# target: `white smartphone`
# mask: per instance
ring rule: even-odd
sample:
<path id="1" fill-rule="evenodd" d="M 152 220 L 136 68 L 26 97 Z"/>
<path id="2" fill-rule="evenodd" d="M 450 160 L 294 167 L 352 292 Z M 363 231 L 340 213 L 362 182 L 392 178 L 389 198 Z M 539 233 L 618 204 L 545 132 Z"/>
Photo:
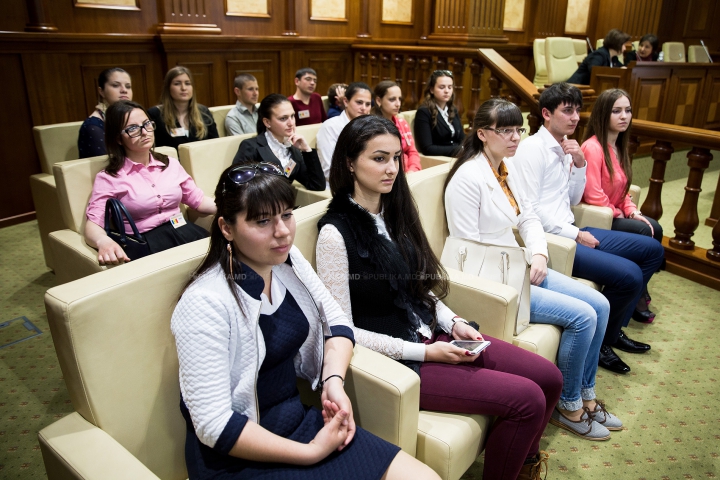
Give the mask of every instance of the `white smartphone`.
<path id="1" fill-rule="evenodd" d="M 458 340 L 454 340 L 450 342 L 451 344 L 465 349 L 469 351 L 471 355 L 476 355 L 478 354 L 488 347 L 492 343 L 489 341 L 472 341 Z"/>

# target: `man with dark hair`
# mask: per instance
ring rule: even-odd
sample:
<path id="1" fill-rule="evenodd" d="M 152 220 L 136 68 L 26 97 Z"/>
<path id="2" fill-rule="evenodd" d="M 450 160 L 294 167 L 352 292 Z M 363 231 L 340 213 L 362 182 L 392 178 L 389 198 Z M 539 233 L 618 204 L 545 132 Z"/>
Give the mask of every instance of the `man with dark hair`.
<path id="1" fill-rule="evenodd" d="M 235 107 L 229 111 L 225 119 L 226 136 L 239 135 L 253 133 L 257 133 L 257 125 L 258 115 L 256 106 L 259 96 L 259 89 L 257 81 L 255 77 L 249 74 L 239 74 L 234 81 L 234 93 L 236 94 L 237 100 Z"/>
<path id="2" fill-rule="evenodd" d="M 287 98 L 293 106 L 296 117 L 296 126 L 315 124 L 324 122 L 327 118 L 327 114 L 324 108 L 321 96 L 315 92 L 317 84 L 317 74 L 315 70 L 311 68 L 302 68 L 296 72 L 295 78 L 296 92 Z"/>
<path id="3" fill-rule="evenodd" d="M 649 279 L 662 263 L 664 251 L 660 243 L 650 237 L 622 232 L 589 227 L 578 229 L 570 207 L 580 202 L 585 186 L 586 160 L 578 142 L 566 137 L 573 134 L 579 120 L 579 112 L 582 107 L 582 96 L 578 88 L 566 83 L 557 83 L 541 93 L 539 102 L 544 124 L 537 133 L 521 142 L 513 159 L 518 175 L 515 180 L 527 194 L 546 232 L 575 240 L 577 246 L 572 275 L 604 286 L 603 292 L 610 304 L 610 314 L 598 365 L 617 373 L 626 373 L 631 370 L 615 353 L 612 347 L 631 353 L 644 353 L 650 349 L 649 345 L 631 340 L 622 330 L 628 323 Z"/>
<path id="4" fill-rule="evenodd" d="M 629 41 L 631 36 L 617 29 L 612 29 L 607 34 L 603 42 L 603 46 L 597 49 L 586 57 L 572 76 L 566 82 L 573 84 L 581 84 L 586 85 L 590 83 L 591 71 L 594 66 L 609 66 L 622 68 L 623 64 L 618 60 L 618 56 L 623 54 L 625 43 Z"/>

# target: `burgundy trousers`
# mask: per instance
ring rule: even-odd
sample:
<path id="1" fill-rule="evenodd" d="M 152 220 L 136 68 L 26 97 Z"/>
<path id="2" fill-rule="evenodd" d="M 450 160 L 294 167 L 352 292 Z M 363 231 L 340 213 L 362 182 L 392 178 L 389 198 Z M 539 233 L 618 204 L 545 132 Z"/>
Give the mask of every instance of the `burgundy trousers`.
<path id="1" fill-rule="evenodd" d="M 498 417 L 491 427 L 486 444 L 483 478 L 497 480 L 515 480 L 526 458 L 537 453 L 541 436 L 559 399 L 563 381 L 560 371 L 554 364 L 539 356 L 503 341 L 484 336 L 493 343 L 481 353 L 475 361 L 456 365 L 430 362 L 423 363 L 421 367 L 420 408 L 433 411 L 491 415 Z M 451 341 L 448 335 L 442 334 L 434 341 Z"/>

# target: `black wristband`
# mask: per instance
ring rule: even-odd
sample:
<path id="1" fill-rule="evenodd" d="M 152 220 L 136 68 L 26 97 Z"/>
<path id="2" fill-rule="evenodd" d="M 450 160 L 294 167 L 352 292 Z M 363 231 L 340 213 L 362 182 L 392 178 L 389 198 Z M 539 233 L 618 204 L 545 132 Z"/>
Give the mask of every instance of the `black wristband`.
<path id="1" fill-rule="evenodd" d="M 325 383 L 330 379 L 334 377 L 337 377 L 341 379 L 343 387 L 344 387 L 344 379 L 341 375 L 337 374 L 332 374 L 334 375 L 331 375 L 326 378 L 319 383 L 319 387 L 322 389 L 323 388 Z"/>

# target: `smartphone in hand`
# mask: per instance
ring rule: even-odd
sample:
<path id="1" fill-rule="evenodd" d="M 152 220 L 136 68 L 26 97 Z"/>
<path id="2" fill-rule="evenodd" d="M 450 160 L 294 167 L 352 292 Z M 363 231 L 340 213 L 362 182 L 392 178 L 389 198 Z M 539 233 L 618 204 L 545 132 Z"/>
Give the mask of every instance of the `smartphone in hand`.
<path id="1" fill-rule="evenodd" d="M 454 340 L 449 343 L 458 347 L 468 350 L 471 355 L 476 355 L 478 354 L 488 347 L 492 343 L 489 341 L 472 341 L 458 340 Z"/>

